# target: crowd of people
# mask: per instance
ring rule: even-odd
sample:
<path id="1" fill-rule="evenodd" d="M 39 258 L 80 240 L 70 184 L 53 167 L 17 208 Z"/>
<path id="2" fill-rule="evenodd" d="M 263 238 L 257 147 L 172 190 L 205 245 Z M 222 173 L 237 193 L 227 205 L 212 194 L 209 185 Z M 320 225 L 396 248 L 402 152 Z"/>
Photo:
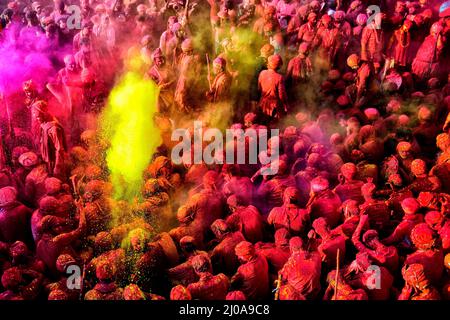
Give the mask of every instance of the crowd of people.
<path id="1" fill-rule="evenodd" d="M 410 1 L 225 0 L 191 1 L 123 0 L 41 0 L 34 2 L 15 0 L 0 4 L 0 47 L 4 56 L 17 50 L 46 56 L 51 65 L 49 76 L 30 70 L 18 88 L 2 83 L 0 126 L 0 300 L 266 300 L 450 300 L 450 2 L 428 0 Z M 157 113 L 148 113 L 148 121 L 156 121 L 163 140 L 142 175 L 142 191 L 131 200 L 116 198 L 105 155 L 110 143 L 101 133 L 98 123 L 111 91 L 124 73 L 131 69 L 158 86 Z M 184 126 L 191 130 L 193 120 L 201 119 L 205 128 L 230 129 L 241 132 L 278 128 L 280 135 L 258 135 L 257 139 L 267 139 L 267 150 L 259 150 L 259 160 L 276 154 L 277 171 L 268 174 L 263 163 L 191 163 L 175 164 L 171 158 L 171 131 Z M 248 156 L 253 137 L 245 134 L 228 143 L 224 152 L 243 145 Z"/>

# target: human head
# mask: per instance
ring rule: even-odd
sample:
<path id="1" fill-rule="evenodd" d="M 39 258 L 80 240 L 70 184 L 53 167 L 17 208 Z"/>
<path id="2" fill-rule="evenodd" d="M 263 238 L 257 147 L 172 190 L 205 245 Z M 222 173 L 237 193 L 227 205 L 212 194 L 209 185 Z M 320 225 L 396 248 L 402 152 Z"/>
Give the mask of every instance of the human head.
<path id="1" fill-rule="evenodd" d="M 318 176 L 311 181 L 311 191 L 314 193 L 318 193 L 327 190 L 329 187 L 329 183 L 328 179 L 324 178 L 325 177 Z"/>
<path id="2" fill-rule="evenodd" d="M 124 300 L 146 300 L 146 297 L 144 293 L 139 287 L 138 285 L 134 284 L 130 284 L 126 286 L 123 291 L 123 296 Z"/>
<path id="3" fill-rule="evenodd" d="M 45 196 L 39 200 L 39 210 L 41 214 L 46 215 L 53 214 L 56 212 L 59 205 L 59 200 L 52 196 Z"/>
<path id="4" fill-rule="evenodd" d="M 345 17 L 345 12 L 341 10 L 337 10 L 334 14 L 333 17 L 336 24 L 340 24 L 344 21 Z"/>
<path id="5" fill-rule="evenodd" d="M 374 250 L 378 247 L 376 246 L 382 245 L 380 241 L 379 240 L 378 232 L 375 230 L 368 230 L 363 234 L 362 241 L 370 248 Z"/>
<path id="6" fill-rule="evenodd" d="M 83 199 L 88 202 L 92 202 L 101 197 L 102 194 L 105 187 L 105 183 L 103 181 L 99 180 L 91 180 L 86 184 L 84 188 Z"/>
<path id="7" fill-rule="evenodd" d="M 69 296 L 68 295 L 65 291 L 57 289 L 51 291 L 50 292 L 47 299 L 50 301 L 56 301 L 69 300 Z"/>
<path id="8" fill-rule="evenodd" d="M 283 200 L 284 204 L 298 204 L 300 197 L 300 193 L 298 189 L 294 187 L 287 187 L 284 192 L 283 195 Z"/>
<path id="9" fill-rule="evenodd" d="M 101 231 L 100 233 L 99 231 L 95 237 L 94 244 L 94 246 L 97 252 L 105 252 L 112 249 L 113 247 L 113 239 L 111 233 L 106 231 Z"/>
<path id="10" fill-rule="evenodd" d="M 299 46 L 299 47 L 298 51 L 300 55 L 304 56 L 308 56 L 309 52 L 309 44 L 306 42 L 302 42 Z"/>
<path id="11" fill-rule="evenodd" d="M 279 69 L 282 65 L 282 59 L 280 55 L 276 54 L 275 55 L 271 55 L 268 59 L 267 65 L 268 69 L 275 70 L 275 71 Z"/>
<path id="12" fill-rule="evenodd" d="M 425 175 L 427 173 L 426 162 L 421 159 L 415 159 L 411 164 L 411 172 L 417 177 Z"/>
<path id="13" fill-rule="evenodd" d="M 351 54 L 347 59 L 347 65 L 352 69 L 357 69 L 359 66 L 359 58 L 357 54 Z"/>
<path id="14" fill-rule="evenodd" d="M 17 197 L 17 191 L 14 187 L 8 186 L 7 187 L 1 188 L 0 191 L 0 207 L 4 207 L 9 205 L 15 202 Z"/>
<path id="15" fill-rule="evenodd" d="M 211 262 L 208 257 L 203 254 L 199 254 L 192 258 L 191 262 L 195 273 L 198 274 L 206 273 L 207 272 L 211 272 Z"/>
<path id="16" fill-rule="evenodd" d="M 441 23 L 437 22 L 436 22 L 431 26 L 430 31 L 430 35 L 437 37 L 442 32 L 443 28 Z"/>
<path id="17" fill-rule="evenodd" d="M 251 243 L 246 241 L 241 241 L 235 248 L 235 253 L 239 260 L 243 262 L 247 262 L 251 260 L 254 256 L 255 255 L 255 251 L 254 247 Z"/>
<path id="18" fill-rule="evenodd" d="M 195 243 L 195 239 L 191 236 L 185 236 L 180 239 L 180 247 L 182 251 L 186 253 L 190 253 L 194 252 L 196 248 Z"/>
<path id="19" fill-rule="evenodd" d="M 435 244 L 436 240 L 436 236 L 434 231 L 425 223 L 422 223 L 418 224 L 412 229 L 411 234 L 411 239 L 415 247 L 419 250 L 429 250 L 433 248 Z"/>
<path id="20" fill-rule="evenodd" d="M 431 211 L 427 212 L 424 219 L 428 226 L 432 229 L 436 231 L 439 230 L 444 220 L 444 216 L 438 211 Z"/>
<path id="21" fill-rule="evenodd" d="M 33 80 L 27 80 L 29 81 L 25 81 L 22 86 L 23 91 L 28 98 L 31 98 L 37 95 L 37 89 L 35 84 Z"/>
<path id="22" fill-rule="evenodd" d="M 170 30 L 173 24 L 178 22 L 178 18 L 175 16 L 171 16 L 168 18 L 167 25 L 167 30 Z"/>
<path id="23" fill-rule="evenodd" d="M 418 213 L 416 212 L 420 209 L 420 205 L 418 201 L 414 198 L 406 198 L 401 202 L 401 206 L 406 215 Z"/>
<path id="24" fill-rule="evenodd" d="M 290 235 L 288 230 L 284 228 L 280 228 L 275 231 L 274 239 L 276 247 L 284 246 L 288 246 L 289 244 L 289 239 Z"/>
<path id="25" fill-rule="evenodd" d="M 354 216 L 358 216 L 359 214 L 359 209 L 358 202 L 355 200 L 349 199 L 345 201 L 344 201 L 341 206 L 341 209 L 344 214 L 344 216 L 345 220 L 346 220 Z"/>
<path id="26" fill-rule="evenodd" d="M 366 24 L 367 22 L 367 18 L 368 20 L 367 14 L 361 13 L 357 15 L 356 19 L 356 23 L 360 26 L 362 26 Z"/>
<path id="27" fill-rule="evenodd" d="M 247 300 L 245 294 L 241 291 L 232 291 L 227 293 L 225 301 L 226 300 L 244 301 Z"/>
<path id="28" fill-rule="evenodd" d="M 406 264 L 402 269 L 402 275 L 405 281 L 409 286 L 422 290 L 429 286 L 429 282 L 427 278 L 426 278 L 423 265 L 419 264 L 409 264 L 411 265 Z"/>
<path id="29" fill-rule="evenodd" d="M 343 177 L 348 181 L 349 181 L 353 180 L 357 172 L 357 168 L 355 164 L 351 162 L 349 162 L 342 165 L 340 170 Z"/>
<path id="30" fill-rule="evenodd" d="M 297 236 L 293 237 L 289 240 L 289 242 L 290 252 L 292 253 L 299 252 L 303 250 L 303 242 L 301 238 Z"/>
<path id="31" fill-rule="evenodd" d="M 331 26 L 331 23 L 332 19 L 330 15 L 326 14 L 324 14 L 321 18 L 321 22 L 323 26 L 327 28 Z"/>
<path id="32" fill-rule="evenodd" d="M 133 251 L 140 252 L 144 250 L 145 250 L 148 239 L 145 230 L 141 228 L 138 228 L 131 230 L 129 234 L 130 243 L 133 250 Z"/>
<path id="33" fill-rule="evenodd" d="M 329 234 L 329 231 L 328 224 L 325 218 L 321 217 L 319 217 L 313 221 L 312 226 L 314 230 L 322 239 L 327 238 L 328 238 Z"/>
<path id="34" fill-rule="evenodd" d="M 188 54 L 192 53 L 194 49 L 193 42 L 190 38 L 188 38 L 183 41 L 181 45 L 181 48 L 184 53 Z"/>
<path id="35" fill-rule="evenodd" d="M 67 272 L 67 268 L 71 265 L 76 265 L 76 261 L 71 255 L 67 254 L 63 254 L 59 255 L 56 261 L 56 267 L 58 271 L 62 274 L 64 274 Z"/>
<path id="36" fill-rule="evenodd" d="M 410 157 L 411 155 L 411 151 L 412 147 L 410 143 L 405 141 L 403 141 L 398 143 L 396 148 L 397 150 L 398 155 L 403 159 L 406 159 Z"/>
<path id="37" fill-rule="evenodd" d="M 417 115 L 420 122 L 428 122 L 432 120 L 432 113 L 430 109 L 426 106 L 422 105 L 423 106 L 419 106 L 418 114 Z"/>
<path id="38" fill-rule="evenodd" d="M 154 63 L 157 67 L 162 67 L 165 63 L 165 59 L 163 55 L 162 50 L 159 48 L 157 48 L 153 53 L 152 55 Z"/>
<path id="39" fill-rule="evenodd" d="M 53 177 L 49 177 L 45 179 L 44 183 L 46 194 L 51 196 L 52 195 L 59 193 L 62 189 L 62 181 L 57 178 Z"/>
<path id="40" fill-rule="evenodd" d="M 215 59 L 214 58 L 213 65 L 213 70 L 214 74 L 218 74 L 221 72 L 225 71 L 226 67 L 226 60 L 220 57 L 219 57 Z"/>
<path id="41" fill-rule="evenodd" d="M 442 133 L 436 136 L 436 146 L 443 152 L 448 151 L 446 150 L 450 149 L 450 135 L 447 133 Z"/>
<path id="42" fill-rule="evenodd" d="M 3 273 L 1 277 L 1 281 L 2 285 L 6 290 L 10 290 L 15 292 L 19 286 L 23 281 L 22 273 L 19 268 L 15 267 L 11 267 L 13 268 L 6 269 Z"/>
<path id="43" fill-rule="evenodd" d="M 223 238 L 225 234 L 229 232 L 229 229 L 227 223 L 222 219 L 216 219 L 211 225 L 211 229 L 217 239 L 221 239 Z"/>
<path id="44" fill-rule="evenodd" d="M 85 37 L 85 38 L 90 36 L 92 32 L 92 28 L 93 26 L 91 22 L 85 22 L 84 24 L 83 22 L 81 33 L 82 36 Z"/>
<path id="45" fill-rule="evenodd" d="M 264 7 L 264 20 L 266 21 L 270 21 L 274 16 L 276 12 L 276 8 L 273 6 L 269 6 L 271 5 Z"/>
<path id="46" fill-rule="evenodd" d="M 446 270 L 450 270 L 450 253 L 447 253 L 445 257 L 444 258 L 444 266 L 448 269 Z"/>
<path id="47" fill-rule="evenodd" d="M 100 282 L 107 282 L 112 281 L 115 275 L 114 269 L 112 265 L 112 262 L 105 260 L 100 260 L 96 267 L 96 276 Z"/>
<path id="48" fill-rule="evenodd" d="M 11 257 L 14 264 L 21 263 L 25 262 L 29 252 L 27 245 L 24 242 L 20 241 L 16 241 L 10 246 L 9 251 Z"/>
<path id="49" fill-rule="evenodd" d="M 182 285 L 177 285 L 171 289 L 170 296 L 170 300 L 192 300 L 191 294 L 190 293 L 188 289 Z"/>
<path id="50" fill-rule="evenodd" d="M 365 199 L 371 198 L 373 194 L 376 189 L 376 185 L 370 180 L 362 186 L 361 189 L 362 194 Z"/>
<path id="51" fill-rule="evenodd" d="M 313 24 L 315 24 L 317 20 L 317 14 L 314 12 L 310 12 L 307 17 L 307 19 L 308 23 Z"/>

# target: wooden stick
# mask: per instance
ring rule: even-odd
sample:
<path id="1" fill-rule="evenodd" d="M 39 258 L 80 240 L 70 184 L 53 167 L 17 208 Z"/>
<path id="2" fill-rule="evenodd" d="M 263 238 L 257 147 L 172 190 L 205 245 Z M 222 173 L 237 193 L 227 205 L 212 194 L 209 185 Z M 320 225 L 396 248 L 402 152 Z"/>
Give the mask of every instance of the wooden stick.
<path id="1" fill-rule="evenodd" d="M 186 0 L 185 7 L 185 12 L 184 12 L 186 24 L 187 24 L 188 20 L 188 16 L 189 12 L 188 8 L 189 6 L 189 0 Z"/>
<path id="2" fill-rule="evenodd" d="M 80 287 L 79 300 L 83 300 L 84 288 L 84 281 L 86 270 L 86 263 L 83 263 L 82 275 L 81 276 L 80 283 Z"/>
<path id="3" fill-rule="evenodd" d="M 12 123 L 12 117 L 10 108 L 8 98 L 5 94 L 1 93 L 0 94 L 0 101 L 4 104 L 7 117 L 8 125 L 8 133 L 10 137 L 14 142 L 15 140 L 15 136 L 14 127 Z M 4 138 L 2 135 L 2 139 Z"/>
<path id="4" fill-rule="evenodd" d="M 207 67 L 208 75 L 207 79 L 208 78 L 209 89 L 211 92 L 212 88 L 211 81 L 211 77 L 210 62 L 208 53 L 206 53 Z"/>
<path id="5" fill-rule="evenodd" d="M 77 175 L 76 174 L 72 175 L 69 179 L 71 181 L 74 195 L 79 196 L 78 191 L 77 185 L 75 180 L 76 180 Z"/>
<path id="6" fill-rule="evenodd" d="M 337 263 L 336 267 L 335 282 L 335 287 L 334 298 L 336 301 L 338 290 L 338 285 L 339 267 L 339 257 L 340 251 L 338 247 L 337 251 L 336 262 Z"/>
<path id="7" fill-rule="evenodd" d="M 277 281 L 277 287 L 276 285 L 274 300 L 278 300 L 279 296 L 279 290 L 281 286 L 281 273 L 279 273 Z"/>

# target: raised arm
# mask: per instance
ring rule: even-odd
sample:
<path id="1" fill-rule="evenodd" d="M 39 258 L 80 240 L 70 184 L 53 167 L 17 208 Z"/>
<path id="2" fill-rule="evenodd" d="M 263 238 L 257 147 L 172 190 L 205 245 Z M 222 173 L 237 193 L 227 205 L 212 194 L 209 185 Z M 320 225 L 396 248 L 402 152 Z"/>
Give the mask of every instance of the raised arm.
<path id="1" fill-rule="evenodd" d="M 62 247 L 66 246 L 70 244 L 84 234 L 86 230 L 86 222 L 85 211 L 83 207 L 80 211 L 80 215 L 79 224 L 78 228 L 70 232 L 61 234 L 52 239 L 57 245 Z"/>

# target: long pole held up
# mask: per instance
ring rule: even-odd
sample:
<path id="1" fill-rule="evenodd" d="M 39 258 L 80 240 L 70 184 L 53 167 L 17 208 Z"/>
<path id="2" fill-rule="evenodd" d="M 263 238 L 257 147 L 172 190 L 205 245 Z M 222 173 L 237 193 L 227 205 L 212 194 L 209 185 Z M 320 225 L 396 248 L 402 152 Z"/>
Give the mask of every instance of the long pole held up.
<path id="1" fill-rule="evenodd" d="M 209 90 L 213 89 L 212 88 L 211 81 L 211 77 L 210 62 L 208 53 L 206 53 L 207 67 L 208 74 L 208 78 Z"/>
<path id="2" fill-rule="evenodd" d="M 340 251 L 338 247 L 337 251 L 336 262 L 336 266 L 335 283 L 335 290 L 334 298 L 336 301 L 337 297 L 338 289 L 339 269 L 339 259 Z"/>

